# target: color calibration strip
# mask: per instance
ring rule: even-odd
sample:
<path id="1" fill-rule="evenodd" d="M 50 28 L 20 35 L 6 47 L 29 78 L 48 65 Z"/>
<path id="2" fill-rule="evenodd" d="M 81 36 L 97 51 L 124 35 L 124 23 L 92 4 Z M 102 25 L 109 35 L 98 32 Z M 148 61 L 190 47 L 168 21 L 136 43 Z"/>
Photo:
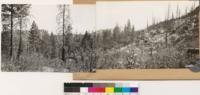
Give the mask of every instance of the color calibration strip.
<path id="1" fill-rule="evenodd" d="M 134 84 L 135 85 L 128 84 L 128 86 L 126 82 L 126 84 L 120 83 L 121 84 L 115 83 L 65 83 L 64 86 L 64 92 L 67 93 L 97 93 L 94 95 L 98 94 L 99 95 L 99 93 L 129 93 L 131 95 L 132 95 L 131 93 L 138 93 L 138 87 Z"/>

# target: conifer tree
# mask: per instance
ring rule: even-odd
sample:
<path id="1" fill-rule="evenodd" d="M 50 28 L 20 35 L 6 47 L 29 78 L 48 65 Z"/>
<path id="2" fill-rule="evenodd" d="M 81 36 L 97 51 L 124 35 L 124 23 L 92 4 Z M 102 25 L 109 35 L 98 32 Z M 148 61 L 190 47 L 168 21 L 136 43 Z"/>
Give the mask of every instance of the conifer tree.
<path id="1" fill-rule="evenodd" d="M 29 34 L 29 51 L 30 53 L 35 52 L 39 52 L 40 37 L 40 36 L 38 27 L 35 22 L 34 20 L 31 26 L 31 28 Z"/>

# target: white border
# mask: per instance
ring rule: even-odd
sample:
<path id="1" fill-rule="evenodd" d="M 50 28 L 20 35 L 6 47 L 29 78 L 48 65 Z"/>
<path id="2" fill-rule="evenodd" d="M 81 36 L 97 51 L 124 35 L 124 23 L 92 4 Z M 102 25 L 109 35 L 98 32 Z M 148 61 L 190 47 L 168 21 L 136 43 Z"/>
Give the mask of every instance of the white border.
<path id="1" fill-rule="evenodd" d="M 45 5 L 49 5 L 54 4 L 52 5 L 59 4 L 73 4 L 73 0 L 0 0 L 0 4 L 34 4 Z"/>

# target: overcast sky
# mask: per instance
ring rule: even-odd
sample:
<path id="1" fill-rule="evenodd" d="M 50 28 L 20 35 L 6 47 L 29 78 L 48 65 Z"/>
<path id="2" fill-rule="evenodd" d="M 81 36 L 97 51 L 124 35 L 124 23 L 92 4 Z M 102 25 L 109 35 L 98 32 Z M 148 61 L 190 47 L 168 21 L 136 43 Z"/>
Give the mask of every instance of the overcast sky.
<path id="1" fill-rule="evenodd" d="M 177 5 L 179 5 L 179 7 L 181 10 L 181 14 L 185 13 L 185 8 L 190 8 L 195 3 L 196 7 L 198 5 L 198 1 L 194 2 L 195 1 L 117 1 L 119 2 L 114 1 L 110 2 L 100 1 L 96 3 L 96 17 L 97 29 L 101 29 L 112 28 L 117 24 L 121 26 L 122 27 L 126 24 L 128 19 L 130 19 L 133 26 L 134 23 L 134 25 L 136 30 L 140 30 L 141 29 L 146 28 L 147 24 L 147 18 L 150 25 L 152 22 L 152 16 L 156 16 L 154 17 L 158 20 L 164 20 L 167 13 L 168 7 L 168 5 L 170 5 L 170 9 L 174 14 L 175 15 L 177 9 Z"/>
<path id="2" fill-rule="evenodd" d="M 96 18 L 95 20 L 96 17 L 95 12 L 96 14 L 95 10 L 96 12 L 95 7 L 95 5 L 74 5 L 70 7 L 71 11 L 71 20 L 73 28 L 73 30 L 72 31 L 76 33 L 85 33 L 87 29 L 89 33 L 90 32 L 95 31 L 96 21 L 95 22 Z"/>
<path id="3" fill-rule="evenodd" d="M 95 29 L 95 5 L 70 5 L 71 21 L 73 29 L 73 33 L 79 33 L 87 31 L 85 30 L 94 31 Z M 32 5 L 31 8 L 30 12 L 32 16 L 31 23 L 34 19 L 40 29 L 44 29 L 50 31 L 48 32 L 52 32 L 56 33 L 57 26 L 56 17 L 58 13 L 58 9 L 57 5 Z"/>
<path id="4" fill-rule="evenodd" d="M 150 25 L 152 22 L 152 15 L 153 17 L 154 15 L 157 20 L 163 20 L 165 17 L 167 13 L 168 5 L 170 5 L 170 9 L 174 14 L 175 15 L 178 4 L 181 10 L 181 14 L 185 13 L 185 8 L 191 9 L 190 8 L 194 3 L 194 1 L 119 1 L 121 2 L 111 1 L 107 2 L 103 1 L 97 1 L 96 6 L 94 5 L 71 5 L 70 7 L 71 17 L 71 21 L 73 29 L 72 32 L 75 33 L 85 33 L 86 30 L 93 31 L 96 29 L 101 29 L 112 28 L 117 24 L 121 26 L 123 28 L 124 24 L 128 22 L 126 21 L 130 18 L 132 25 L 134 24 L 136 30 L 146 28 L 147 22 L 147 18 Z M 33 19 L 31 20 L 35 20 L 39 28 L 39 29 L 43 29 L 56 33 L 56 27 L 57 25 L 56 20 L 56 16 L 58 12 L 58 10 L 57 5 L 35 5 L 33 4 L 30 11 L 31 14 Z M 195 3 L 196 7 L 198 5 L 198 1 L 196 1 Z"/>
<path id="5" fill-rule="evenodd" d="M 56 30 L 57 23 L 56 22 L 56 16 L 58 13 L 58 9 L 57 5 L 34 5 L 34 4 L 31 6 L 30 13 L 32 17 L 30 17 L 34 19 L 32 20 L 35 20 L 36 24 L 38 25 L 39 29 L 44 29 L 49 31 L 50 32 L 55 32 Z"/>

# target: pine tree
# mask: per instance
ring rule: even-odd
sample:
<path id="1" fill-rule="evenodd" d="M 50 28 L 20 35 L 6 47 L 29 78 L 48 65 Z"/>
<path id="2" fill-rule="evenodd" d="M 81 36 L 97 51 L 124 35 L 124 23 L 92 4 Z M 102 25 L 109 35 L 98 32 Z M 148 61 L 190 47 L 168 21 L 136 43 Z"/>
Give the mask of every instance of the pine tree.
<path id="1" fill-rule="evenodd" d="M 128 44 L 131 40 L 131 34 L 132 28 L 130 20 L 128 20 L 127 23 L 124 28 L 124 35 L 123 36 L 125 37 L 121 37 L 124 39 L 122 39 L 124 43 L 124 44 Z"/>
<path id="2" fill-rule="evenodd" d="M 1 33 L 1 47 L 2 57 L 4 54 L 6 58 L 7 56 L 9 58 L 10 57 L 9 52 L 9 48 L 8 48 L 10 45 L 10 40 L 9 42 L 10 36 L 9 37 L 10 33 L 9 35 L 10 32 L 6 31 L 3 30 Z"/>
<path id="3" fill-rule="evenodd" d="M 28 11 L 27 13 L 27 9 L 29 9 L 29 7 L 21 7 L 24 6 L 29 6 L 31 5 L 21 4 L 2 4 L 2 22 L 3 26 L 7 27 L 7 28 L 5 28 L 9 31 L 10 31 L 9 35 L 10 34 L 9 40 L 10 40 L 9 44 L 10 42 L 10 46 L 8 47 L 9 49 L 9 53 L 10 53 L 9 55 L 11 59 L 13 55 L 13 35 L 14 19 L 17 18 L 18 18 L 23 15 L 27 15 Z M 9 28 L 8 28 L 9 26 L 11 27 Z"/>
<path id="4" fill-rule="evenodd" d="M 90 41 L 91 37 L 90 39 L 90 34 L 86 31 L 81 42 L 81 45 L 84 51 L 90 50 Z"/>
<path id="5" fill-rule="evenodd" d="M 96 55 L 94 51 L 95 50 L 94 41 L 94 36 L 93 36 L 89 33 L 86 31 L 82 40 L 81 45 L 83 49 L 83 51 L 85 55 L 82 55 L 83 60 L 84 58 L 83 63 L 85 63 L 86 64 L 89 71 L 91 72 L 95 63 L 96 63 Z"/>
<path id="6" fill-rule="evenodd" d="M 23 49 L 22 48 L 22 42 L 23 44 L 22 39 L 22 30 L 23 24 L 22 26 L 23 22 L 23 18 L 27 17 L 29 14 L 30 5 L 26 4 L 22 4 L 18 5 L 18 12 L 17 16 L 18 14 L 19 24 L 20 30 L 19 39 L 19 43 L 17 55 L 17 58 L 19 58 Z"/>
<path id="7" fill-rule="evenodd" d="M 135 29 L 133 25 L 131 31 L 130 37 L 131 35 L 131 42 L 133 42 L 135 38 Z"/>
<path id="8" fill-rule="evenodd" d="M 39 52 L 40 37 L 40 36 L 38 27 L 35 22 L 34 20 L 33 23 L 32 23 L 29 35 L 29 50 L 30 54 L 32 52 Z"/>
<path id="9" fill-rule="evenodd" d="M 15 9 L 14 11 L 15 7 L 14 4 L 3 4 L 2 7 L 2 19 L 3 17 L 2 21 L 7 20 L 9 20 L 9 16 L 10 18 L 10 47 L 9 45 L 10 51 L 10 58 L 12 58 L 13 52 L 13 21 L 15 13 Z"/>
<path id="10" fill-rule="evenodd" d="M 55 58 L 56 56 L 56 41 L 55 37 L 53 33 L 52 32 L 50 36 L 51 50 L 51 56 L 50 54 L 51 59 Z"/>
<path id="11" fill-rule="evenodd" d="M 65 43 L 66 38 L 65 37 L 67 36 L 65 36 L 69 31 L 71 29 L 70 26 L 71 28 L 70 23 L 70 16 L 69 5 L 62 4 L 64 5 L 59 5 L 58 7 L 60 12 L 58 14 L 57 18 L 57 22 L 59 26 L 59 30 L 61 30 L 58 32 L 62 32 L 62 40 L 61 55 L 61 60 L 65 61 L 65 55 L 66 51 L 65 48 L 66 46 L 65 45 L 66 41 Z"/>
<path id="12" fill-rule="evenodd" d="M 117 42 L 119 42 L 120 36 L 120 27 L 117 25 L 116 25 L 113 30 L 113 40 Z"/>
<path id="13" fill-rule="evenodd" d="M 95 39 L 95 43 L 94 43 L 96 48 L 101 48 L 103 43 L 102 42 L 102 38 L 101 33 L 95 32 L 95 36 L 96 34 Z"/>
<path id="14" fill-rule="evenodd" d="M 73 43 L 73 34 L 70 32 L 68 32 L 65 36 L 65 44 L 66 56 L 68 57 L 72 56 L 73 52 L 73 45 L 72 47 Z"/>
<path id="15" fill-rule="evenodd" d="M 45 57 L 49 58 L 50 56 L 50 38 L 49 34 L 47 30 L 40 30 L 37 32 L 39 32 L 41 36 L 40 35 L 39 46 L 39 52 L 45 56 Z"/>
<path id="16" fill-rule="evenodd" d="M 108 30 L 103 30 L 102 40 L 103 38 L 102 42 L 103 40 L 103 49 L 106 50 L 110 48 L 111 48 L 113 43 L 111 42 L 112 36 L 111 31 L 107 29 Z"/>
<path id="17" fill-rule="evenodd" d="M 130 18 L 127 23 L 127 31 L 129 34 L 132 30 L 132 28 L 130 20 Z"/>

